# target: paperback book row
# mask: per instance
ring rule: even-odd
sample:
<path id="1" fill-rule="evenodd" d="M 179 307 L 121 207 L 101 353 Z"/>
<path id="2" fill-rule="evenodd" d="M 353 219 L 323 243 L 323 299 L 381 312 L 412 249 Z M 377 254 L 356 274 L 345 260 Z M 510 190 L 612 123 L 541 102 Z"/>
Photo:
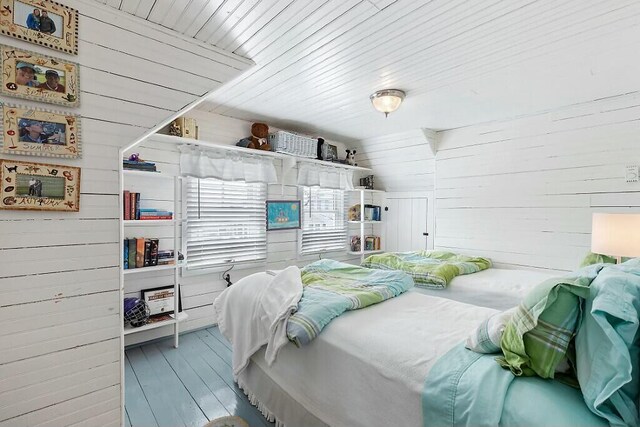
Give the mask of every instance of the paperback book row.
<path id="1" fill-rule="evenodd" d="M 123 261 L 124 269 L 131 269 L 175 264 L 174 254 L 174 250 L 158 250 L 159 239 L 151 238 L 129 238 L 124 240 L 124 252 Z"/>
<path id="2" fill-rule="evenodd" d="M 143 161 L 127 159 L 123 159 L 123 170 L 135 170 L 153 172 L 157 172 L 156 165 L 155 163 Z"/>
<path id="3" fill-rule="evenodd" d="M 381 241 L 380 236 L 366 236 L 364 239 L 364 250 L 367 251 L 377 250 L 381 250 Z M 361 238 L 358 234 L 350 237 L 350 250 L 353 252 L 358 252 L 362 250 L 362 245 Z"/>
<path id="4" fill-rule="evenodd" d="M 361 204 L 357 204 L 350 207 L 348 213 L 348 221 L 358 221 L 362 220 L 367 221 L 381 221 L 381 206 L 376 205 L 364 204 L 364 218 L 361 218 Z"/>
<path id="5" fill-rule="evenodd" d="M 123 193 L 123 216 L 124 220 L 169 220 L 173 219 L 173 212 L 160 209 L 148 208 L 140 209 L 140 200 L 141 196 L 140 193 L 125 190 Z"/>

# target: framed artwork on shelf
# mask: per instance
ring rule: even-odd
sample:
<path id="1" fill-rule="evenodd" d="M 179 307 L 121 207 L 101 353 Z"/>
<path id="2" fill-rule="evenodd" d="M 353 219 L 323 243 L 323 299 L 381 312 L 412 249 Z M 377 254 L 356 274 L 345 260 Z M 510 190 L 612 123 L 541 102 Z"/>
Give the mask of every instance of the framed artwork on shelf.
<path id="1" fill-rule="evenodd" d="M 299 229 L 301 226 L 301 202 L 298 200 L 270 200 L 266 201 L 267 223 L 266 227 L 268 231 L 275 230 Z"/>
<path id="2" fill-rule="evenodd" d="M 0 181 L 1 185 L 0 200 L 0 209 L 15 210 L 29 210 L 79 212 L 80 180 L 81 169 L 77 167 L 6 160 L 0 160 Z"/>
<path id="3" fill-rule="evenodd" d="M 322 146 L 322 159 L 326 161 L 333 161 L 338 160 L 338 156 L 337 147 L 336 145 L 329 144 L 325 142 Z"/>
<path id="4" fill-rule="evenodd" d="M 50 0 L 0 0 L 0 32 L 6 35 L 68 53 L 77 55 L 78 47 L 78 11 L 72 8 Z"/>
<path id="5" fill-rule="evenodd" d="M 6 104 L 2 104 L 2 118 L 0 122 L 0 152 L 11 154 L 43 156 L 69 158 L 81 158 L 80 117 L 75 115 L 51 110 Z"/>
<path id="6" fill-rule="evenodd" d="M 144 289 L 141 292 L 142 299 L 146 302 L 150 310 L 150 317 L 166 316 L 174 313 L 174 286 L 163 286 L 163 287 Z M 182 311 L 180 295 L 178 295 L 179 303 L 178 312 Z"/>
<path id="7" fill-rule="evenodd" d="M 4 95 L 73 107 L 78 107 L 80 90 L 79 85 L 79 67 L 77 63 L 41 54 L 4 45 L 0 45 L 0 56 L 2 73 L 1 77 L 0 92 Z"/>

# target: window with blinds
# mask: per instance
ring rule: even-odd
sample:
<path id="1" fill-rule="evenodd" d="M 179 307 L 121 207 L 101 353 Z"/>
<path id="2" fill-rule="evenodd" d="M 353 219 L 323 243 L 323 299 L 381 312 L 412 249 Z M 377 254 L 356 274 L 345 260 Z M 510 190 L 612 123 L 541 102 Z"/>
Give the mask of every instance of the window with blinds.
<path id="1" fill-rule="evenodd" d="M 231 182 L 214 179 L 187 178 L 186 183 L 186 261 L 188 270 L 213 268 L 225 265 L 232 259 L 235 263 L 266 260 L 267 249 L 265 219 L 266 217 L 265 206 L 268 185 L 260 183 Z"/>
<path id="2" fill-rule="evenodd" d="M 300 254 L 309 254 L 330 251 L 346 250 L 347 231 L 346 214 L 346 200 L 344 191 L 340 190 L 302 187 L 303 210 L 302 229 L 300 235 Z"/>

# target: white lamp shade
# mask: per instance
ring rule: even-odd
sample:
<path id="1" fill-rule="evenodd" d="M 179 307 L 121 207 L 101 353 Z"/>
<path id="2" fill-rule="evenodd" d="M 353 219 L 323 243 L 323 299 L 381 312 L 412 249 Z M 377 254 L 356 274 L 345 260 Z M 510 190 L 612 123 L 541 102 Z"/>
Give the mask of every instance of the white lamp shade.
<path id="1" fill-rule="evenodd" d="M 624 214 L 594 213 L 592 219 L 592 230 L 591 251 L 600 254 L 619 257 L 640 257 L 640 214 Z"/>

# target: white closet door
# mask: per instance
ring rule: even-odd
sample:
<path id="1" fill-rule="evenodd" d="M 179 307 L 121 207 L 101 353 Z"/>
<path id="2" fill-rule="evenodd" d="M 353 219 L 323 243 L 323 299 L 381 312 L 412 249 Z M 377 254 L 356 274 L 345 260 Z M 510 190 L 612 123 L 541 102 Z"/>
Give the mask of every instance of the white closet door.
<path id="1" fill-rule="evenodd" d="M 429 198 L 426 196 L 414 196 L 404 193 L 398 194 L 388 193 L 385 204 L 386 224 L 386 239 L 385 250 L 390 252 L 401 251 L 410 251 L 433 248 L 433 243 L 432 226 L 430 226 L 431 219 L 429 213 Z M 429 234 L 427 237 L 425 233 Z"/>

